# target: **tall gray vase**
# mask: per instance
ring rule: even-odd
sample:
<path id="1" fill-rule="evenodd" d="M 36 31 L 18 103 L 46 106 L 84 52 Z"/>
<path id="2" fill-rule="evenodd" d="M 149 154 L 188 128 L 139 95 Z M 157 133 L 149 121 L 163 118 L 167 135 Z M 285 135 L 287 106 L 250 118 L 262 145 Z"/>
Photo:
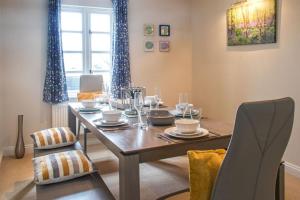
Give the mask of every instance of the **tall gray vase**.
<path id="1" fill-rule="evenodd" d="M 16 144 L 15 149 L 15 157 L 18 159 L 20 159 L 24 157 L 25 152 L 25 148 L 23 136 L 23 115 L 18 115 L 18 135 Z"/>

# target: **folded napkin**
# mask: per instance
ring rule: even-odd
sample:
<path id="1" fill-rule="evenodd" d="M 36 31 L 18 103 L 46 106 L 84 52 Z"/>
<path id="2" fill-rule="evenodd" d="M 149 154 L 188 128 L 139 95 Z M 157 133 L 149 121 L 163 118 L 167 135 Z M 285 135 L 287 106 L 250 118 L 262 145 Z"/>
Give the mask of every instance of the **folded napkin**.
<path id="1" fill-rule="evenodd" d="M 101 94 L 101 92 L 79 92 L 78 94 L 77 92 L 77 97 L 78 101 L 87 100 L 92 100 L 100 96 Z"/>
<path id="2" fill-rule="evenodd" d="M 222 149 L 217 150 L 199 151 L 188 151 L 188 155 L 190 168 L 189 170 L 190 176 L 189 174 L 190 180 L 190 200 L 210 200 L 212 191 L 217 174 L 221 165 L 226 154 L 226 150 Z"/>

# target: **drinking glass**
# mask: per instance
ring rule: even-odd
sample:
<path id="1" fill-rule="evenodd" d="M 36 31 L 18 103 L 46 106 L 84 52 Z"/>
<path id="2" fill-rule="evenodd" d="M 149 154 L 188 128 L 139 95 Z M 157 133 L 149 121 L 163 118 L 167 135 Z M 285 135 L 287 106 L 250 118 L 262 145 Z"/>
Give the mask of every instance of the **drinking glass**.
<path id="1" fill-rule="evenodd" d="M 188 94 L 186 93 L 180 93 L 179 96 L 179 108 L 181 112 L 181 113 L 183 116 L 184 119 L 185 115 L 185 114 L 188 108 Z"/>
<path id="2" fill-rule="evenodd" d="M 138 127 L 142 128 L 142 129 L 146 128 L 146 125 L 143 123 L 142 118 L 142 112 L 141 114 L 144 104 L 143 93 L 141 92 L 135 92 L 134 95 L 134 108 L 136 109 L 138 116 Z"/>
<path id="3" fill-rule="evenodd" d="M 155 88 L 155 96 L 154 94 L 155 98 L 155 103 L 156 109 L 159 109 L 159 105 L 161 101 L 161 90 L 159 88 Z"/>

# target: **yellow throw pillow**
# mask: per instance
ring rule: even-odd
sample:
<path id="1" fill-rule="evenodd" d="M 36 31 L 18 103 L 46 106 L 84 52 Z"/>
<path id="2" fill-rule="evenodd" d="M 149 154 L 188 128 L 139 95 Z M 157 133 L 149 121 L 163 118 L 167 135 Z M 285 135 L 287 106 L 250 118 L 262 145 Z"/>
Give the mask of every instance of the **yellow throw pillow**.
<path id="1" fill-rule="evenodd" d="M 94 172 L 95 170 L 90 160 L 85 156 L 81 150 L 72 150 L 74 151 L 69 151 L 58 153 L 51 154 L 44 156 L 37 157 L 33 159 L 34 169 L 35 183 L 39 185 L 43 185 L 47 184 L 60 182 L 72 179 L 86 175 Z"/>
<path id="2" fill-rule="evenodd" d="M 190 192 L 190 200 L 210 200 L 211 194 L 214 184 L 215 179 L 217 175 L 219 169 L 225 156 L 226 152 L 224 149 L 217 149 L 219 150 L 197 151 L 188 151 L 189 164 Z"/>
<path id="3" fill-rule="evenodd" d="M 59 127 L 57 128 L 52 128 L 36 132 L 32 134 L 31 135 L 34 141 L 34 148 L 37 149 L 51 149 L 70 145 L 74 144 L 76 141 L 76 137 L 72 131 L 67 127 Z"/>
<path id="4" fill-rule="evenodd" d="M 87 100 L 93 100 L 101 95 L 101 92 L 80 92 L 82 93 L 77 93 L 77 97 L 78 101 Z"/>

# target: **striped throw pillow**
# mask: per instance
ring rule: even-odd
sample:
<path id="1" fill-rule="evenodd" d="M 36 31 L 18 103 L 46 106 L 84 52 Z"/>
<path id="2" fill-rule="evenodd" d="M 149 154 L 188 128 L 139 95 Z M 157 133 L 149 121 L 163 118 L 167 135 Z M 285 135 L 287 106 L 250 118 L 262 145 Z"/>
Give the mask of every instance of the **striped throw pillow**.
<path id="1" fill-rule="evenodd" d="M 51 154 L 44 156 L 33 158 L 35 182 L 39 185 L 42 185 L 60 182 L 72 179 L 86 175 L 91 173 L 95 171 L 91 162 L 83 153 L 81 150 L 72 150 L 74 151 L 69 151 L 58 153 Z"/>
<path id="2" fill-rule="evenodd" d="M 74 134 L 69 128 L 65 127 L 60 127 L 58 128 L 53 128 L 40 131 L 36 132 L 32 134 L 31 135 L 34 141 L 34 145 L 35 149 L 51 149 L 70 145 L 74 144 L 76 141 L 76 137 Z"/>

